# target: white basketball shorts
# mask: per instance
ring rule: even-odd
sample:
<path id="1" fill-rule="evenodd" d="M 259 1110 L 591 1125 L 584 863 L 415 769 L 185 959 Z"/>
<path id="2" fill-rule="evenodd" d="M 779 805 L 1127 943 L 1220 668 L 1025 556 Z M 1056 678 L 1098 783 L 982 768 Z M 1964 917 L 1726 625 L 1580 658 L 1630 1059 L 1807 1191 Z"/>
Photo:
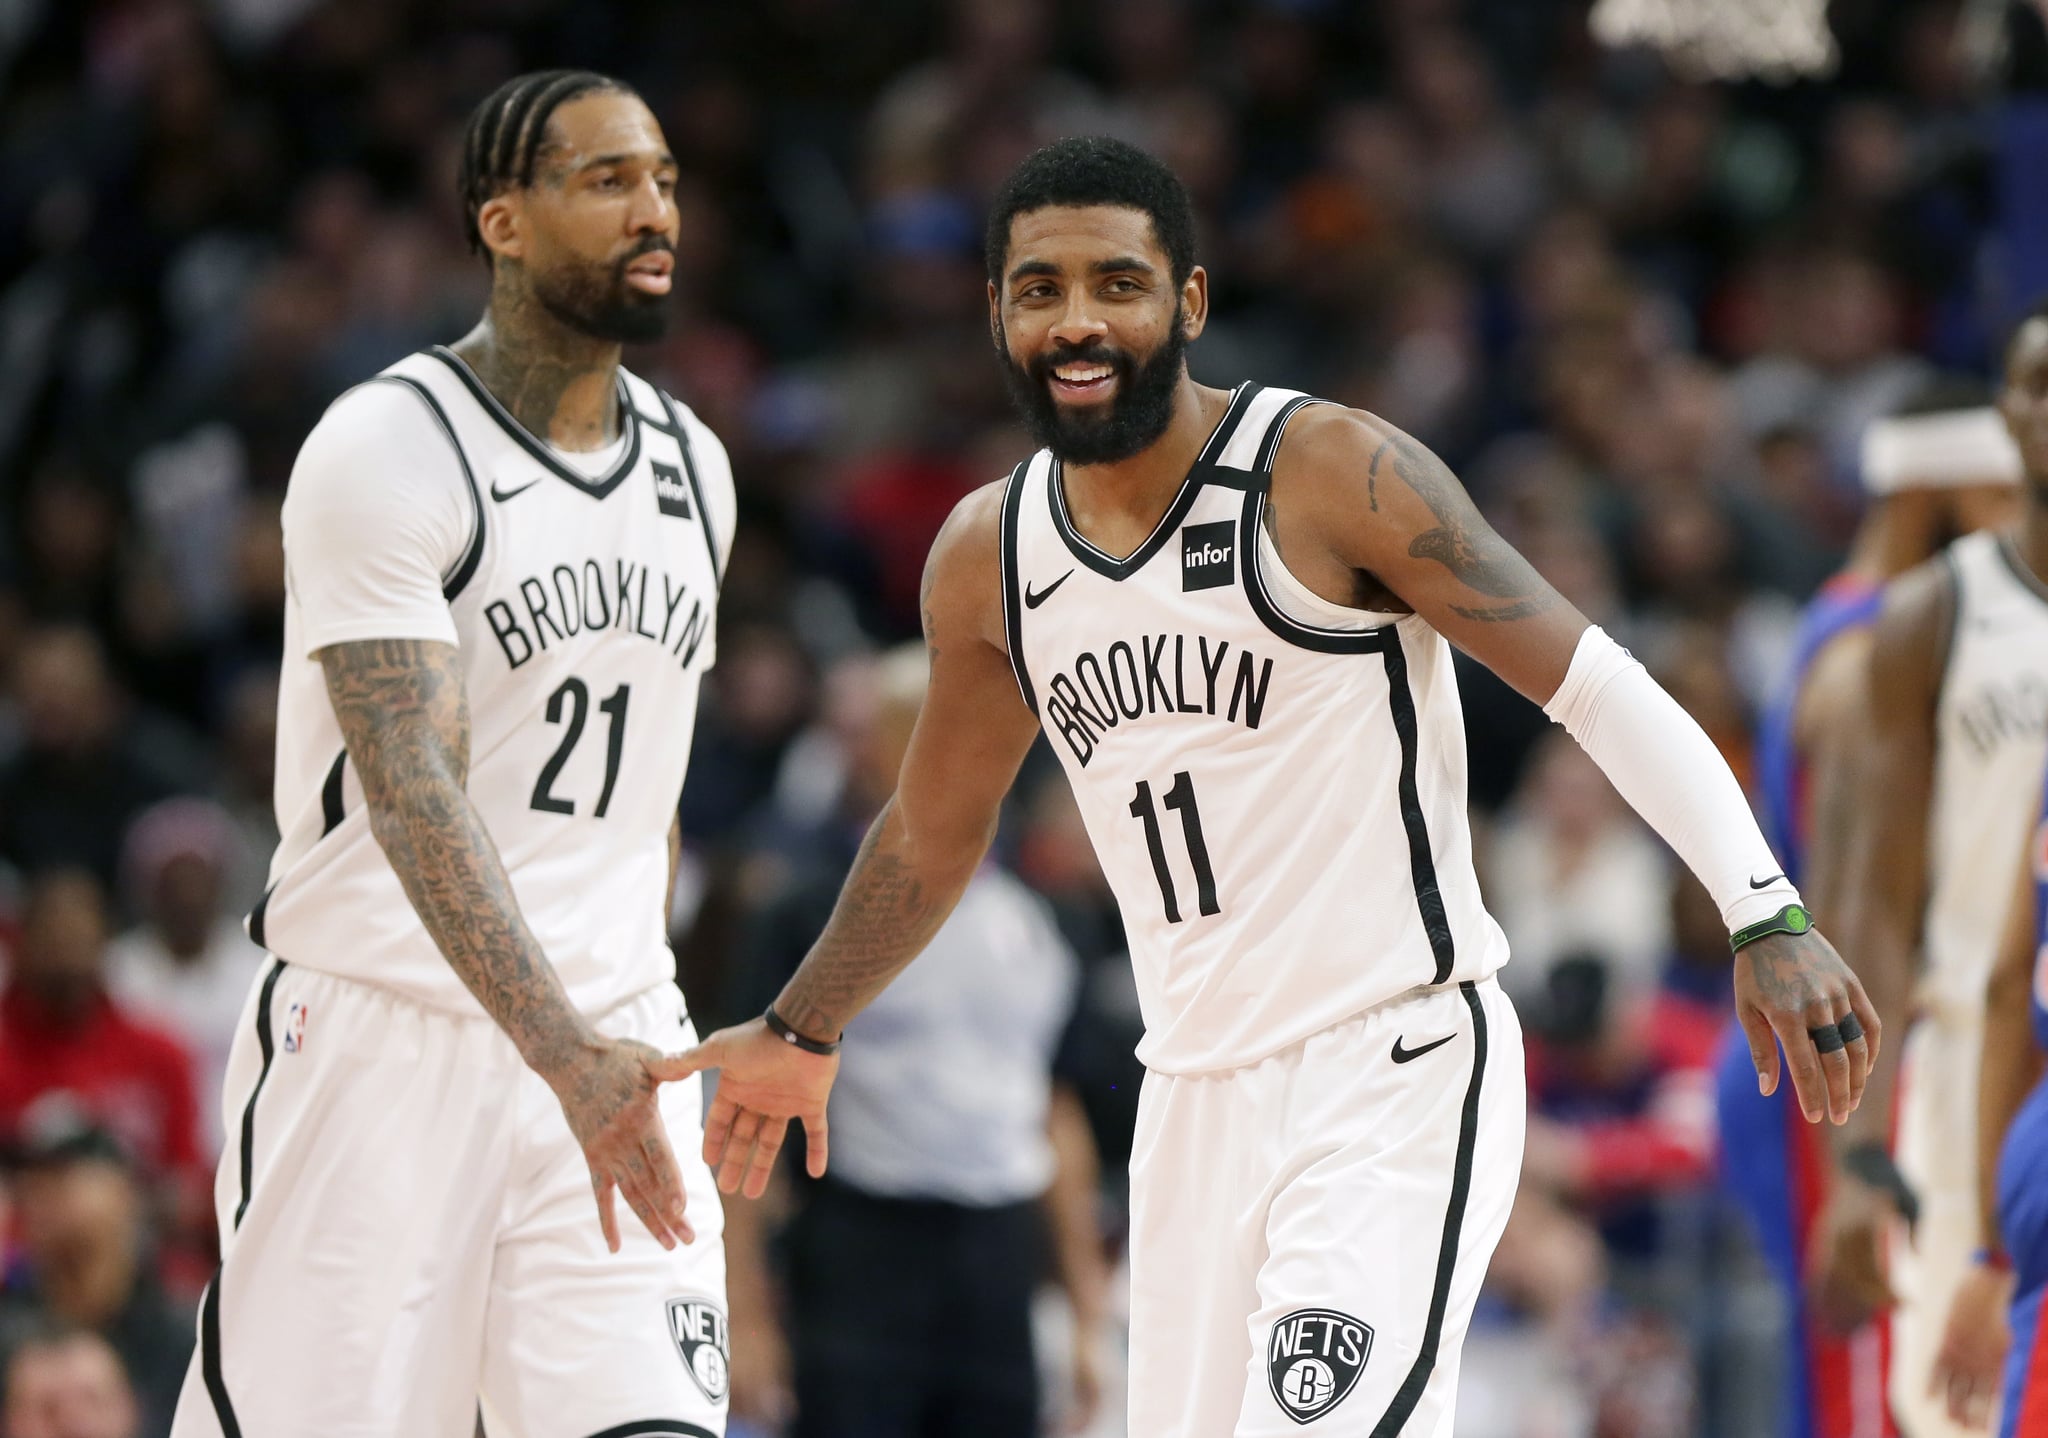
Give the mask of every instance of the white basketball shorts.
<path id="1" fill-rule="evenodd" d="M 1149 1438 L 1272 1438 L 1304 1432 L 1326 1438 L 1450 1438 L 1461 1347 L 1489 1260 L 1515 1199 L 1526 1120 L 1521 1026 L 1492 979 L 1406 995 L 1245 1068 L 1213 1074 L 1145 1077 L 1131 1167 L 1132 1199 L 1129 1432 Z"/>
<path id="2" fill-rule="evenodd" d="M 725 1432 L 728 1349 L 720 1198 L 702 1161 L 700 1080 L 664 1085 L 659 1106 L 684 1177 L 695 1242 L 666 1252 L 618 1198 L 621 1253 L 606 1251 L 587 1167 L 554 1096 L 490 1019 L 430 1009 L 386 990 L 274 961 L 253 989 L 225 1076 L 226 1145 L 215 1188 L 224 1260 L 201 1305 L 199 1345 L 181 1395 L 172 1438 L 471 1438 L 480 1408 L 490 1438 L 715 1438 Z M 663 984 L 596 1019 L 599 1030 L 671 1052 L 696 1041 L 677 989 Z"/>

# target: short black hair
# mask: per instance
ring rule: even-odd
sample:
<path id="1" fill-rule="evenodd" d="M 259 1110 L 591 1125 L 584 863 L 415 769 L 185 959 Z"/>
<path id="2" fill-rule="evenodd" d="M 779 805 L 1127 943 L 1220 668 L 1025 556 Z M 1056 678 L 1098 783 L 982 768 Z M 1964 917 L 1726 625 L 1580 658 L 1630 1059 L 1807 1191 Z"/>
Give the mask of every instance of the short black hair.
<path id="1" fill-rule="evenodd" d="M 985 255 L 990 282 L 1001 285 L 1013 221 L 1018 215 L 1053 206 L 1115 206 L 1142 211 L 1150 218 L 1156 239 L 1169 258 L 1175 285 L 1184 283 L 1194 267 L 1195 225 L 1192 202 L 1184 185 L 1164 163 L 1138 147 L 1110 136 L 1085 136 L 1058 140 L 1034 152 L 1013 171 L 993 201 L 986 232 Z"/>
<path id="2" fill-rule="evenodd" d="M 531 186 L 548 122 L 559 105 L 587 94 L 603 92 L 638 95 L 628 84 L 611 77 L 589 70 L 557 69 L 525 73 L 505 82 L 484 99 L 471 114 L 464 133 L 458 184 L 464 215 L 465 234 L 471 251 L 492 259 L 482 239 L 477 216 L 484 204 L 507 189 Z"/>

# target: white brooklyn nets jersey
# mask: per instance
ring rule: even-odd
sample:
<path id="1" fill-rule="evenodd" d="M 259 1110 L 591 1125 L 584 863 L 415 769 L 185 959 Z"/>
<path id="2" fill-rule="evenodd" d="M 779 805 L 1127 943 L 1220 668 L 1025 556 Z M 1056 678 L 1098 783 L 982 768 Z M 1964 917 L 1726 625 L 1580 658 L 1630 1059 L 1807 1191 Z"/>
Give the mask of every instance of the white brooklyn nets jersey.
<path id="1" fill-rule="evenodd" d="M 1058 461 L 1042 451 L 1012 473 L 1001 513 L 1007 643 L 1020 686 L 1067 774 L 1125 921 L 1147 1031 L 1138 1055 L 1155 1072 L 1188 1073 L 1242 1067 L 1412 989 L 1485 977 L 1506 961 L 1506 939 L 1483 907 L 1470 853 L 1463 722 L 1448 644 L 1419 618 L 1345 609 L 1315 596 L 1283 567 L 1262 520 L 1281 429 L 1307 396 L 1244 384 L 1155 530 L 1127 559 L 1093 548 L 1066 516 Z"/>
<path id="2" fill-rule="evenodd" d="M 2048 593 L 2022 563 L 2005 534 L 1980 532 L 1960 539 L 1944 552 L 1955 581 L 1956 609 L 1936 713 L 1936 762 L 1928 839 L 1929 891 L 1924 942 L 1929 995 L 1938 1005 L 1961 1004 L 1975 1019 L 2000 935 L 2018 859 L 2031 826 L 2044 763 L 2048 761 Z"/>
<path id="3" fill-rule="evenodd" d="M 275 808 L 282 836 L 265 896 L 250 917 L 250 936 L 287 962 L 383 986 L 442 1008 L 474 1009 L 474 1001 L 430 939 L 370 829 L 359 775 L 347 756 L 314 650 L 345 639 L 444 637 L 459 646 L 471 727 L 467 790 L 502 857 L 522 912 L 580 1010 L 597 1013 L 674 976 L 666 935 L 667 837 L 688 763 L 701 678 L 715 657 L 715 602 L 736 508 L 729 465 L 719 441 L 686 409 L 623 368 L 617 377 L 623 430 L 610 465 L 588 473 L 523 429 L 452 352 L 440 348 L 410 356 L 338 400 L 302 450 L 285 506 L 288 594 L 280 691 Z M 343 480 L 374 491 L 461 496 L 452 549 L 426 578 L 420 616 L 377 614 L 382 590 L 405 587 L 403 574 L 373 590 L 389 541 L 352 535 L 363 524 Z M 350 432 L 365 421 L 410 438 L 380 468 Z M 402 492 L 381 468 L 403 468 Z M 335 618 L 352 605 L 369 616 Z"/>

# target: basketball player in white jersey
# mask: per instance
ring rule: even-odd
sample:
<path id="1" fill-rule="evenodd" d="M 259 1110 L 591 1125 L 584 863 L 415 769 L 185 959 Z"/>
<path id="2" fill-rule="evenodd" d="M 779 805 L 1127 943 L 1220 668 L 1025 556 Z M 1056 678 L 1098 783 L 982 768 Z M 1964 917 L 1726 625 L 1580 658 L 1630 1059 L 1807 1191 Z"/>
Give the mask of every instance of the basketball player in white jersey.
<path id="1" fill-rule="evenodd" d="M 1909 1195 L 1912 1223 L 1897 1223 L 1885 1254 L 1894 1296 L 1890 1401 L 1903 1438 L 1945 1438 L 1981 1430 L 1982 1405 L 1973 1385 L 1934 1381 L 1950 1306 L 1980 1257 L 1976 1297 L 1998 1288 L 1977 1202 L 1977 1116 L 1984 999 L 2013 885 L 2011 866 L 2034 822 L 2042 767 L 2048 760 L 2048 447 L 2048 310 L 2038 310 L 2020 324 L 2008 346 L 1999 404 L 2024 468 L 2023 505 L 2017 522 L 1966 536 L 1887 586 L 1868 657 L 1866 782 L 1856 790 L 1847 912 L 1853 917 L 1856 964 L 1881 1015 L 1899 1025 L 1896 1136 L 1888 1132 L 1889 1102 L 1875 1102 L 1843 1132 L 1845 1169 L 1864 1178 L 1867 1193 Z M 1891 1096 L 1891 1064 L 1878 1069 L 1874 1098 Z M 1829 1285 L 1854 1256 L 1847 1254 L 1816 1277 Z"/>
<path id="2" fill-rule="evenodd" d="M 1858 985 L 1798 905 L 1724 763 L 1684 712 L 1490 530 L 1445 467 L 1412 439 L 1370 416 L 1249 382 L 1228 393 L 1194 384 L 1182 356 L 1208 314 L 1186 192 L 1158 161 L 1118 141 L 1080 139 L 1042 149 L 1013 174 L 992 210 L 988 248 L 992 331 L 1020 403 L 1046 448 L 957 509 L 929 558 L 923 607 L 933 678 L 894 799 L 872 829 L 823 937 L 764 1017 L 709 1038 L 690 1061 L 724 1068 L 705 1141 L 724 1188 L 759 1192 L 791 1116 L 804 1120 L 814 1169 L 825 1161 L 823 1110 L 840 1029 L 928 941 L 976 867 L 1020 760 L 1041 731 L 1064 764 L 1127 924 L 1144 1013 L 1147 1078 L 1132 1158 L 1131 1433 L 1157 1438 L 1293 1434 L 1450 1435 L 1460 1345 L 1520 1172 L 1524 1109 L 1520 1030 L 1494 979 L 1506 943 L 1480 903 L 1465 812 L 1463 731 L 1447 638 L 1474 652 L 1566 724 L 1705 881 L 1735 932 L 1738 1005 L 1766 1088 L 1778 1080 L 1778 1035 L 1808 1118 L 1848 1116 L 1879 1034 Z"/>
<path id="3" fill-rule="evenodd" d="M 698 1149 L 700 1083 L 662 1054 L 692 1038 L 664 934 L 672 832 L 736 503 L 723 447 L 687 410 L 619 365 L 621 342 L 657 336 L 673 274 L 675 161 L 640 98 L 602 75 L 556 71 L 518 77 L 482 102 L 466 135 L 461 181 L 471 237 L 493 268 L 488 314 L 460 343 L 411 356 L 335 401 L 300 451 L 283 510 L 288 579 L 275 796 L 282 841 L 249 931 L 274 957 L 251 996 L 226 1079 L 227 1147 L 216 1189 L 223 1252 L 173 1430 L 178 1438 L 396 1435 L 469 1438 L 480 1414 L 492 1438 L 722 1434 L 728 1359 L 719 1202 Z M 615 1194 L 640 1222 L 618 1223 Z"/>

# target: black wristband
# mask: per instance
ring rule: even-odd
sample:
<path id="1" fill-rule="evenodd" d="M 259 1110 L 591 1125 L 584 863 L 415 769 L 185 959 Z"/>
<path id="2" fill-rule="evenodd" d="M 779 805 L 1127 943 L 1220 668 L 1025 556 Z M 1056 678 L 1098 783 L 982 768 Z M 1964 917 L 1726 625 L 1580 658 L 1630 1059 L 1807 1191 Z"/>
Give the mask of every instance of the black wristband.
<path id="1" fill-rule="evenodd" d="M 1730 939 L 1731 949 L 1738 951 L 1750 942 L 1774 933 L 1800 935 L 1809 932 L 1813 926 L 1812 915 L 1803 905 L 1795 903 L 1788 905 L 1772 916 L 1735 932 Z"/>
<path id="2" fill-rule="evenodd" d="M 1862 1182 L 1887 1194 L 1898 1212 L 1910 1226 L 1917 1222 L 1919 1207 L 1917 1195 L 1898 1168 L 1887 1148 L 1882 1143 L 1871 1141 L 1854 1144 L 1840 1155 L 1841 1169 Z"/>
<path id="3" fill-rule="evenodd" d="M 772 1005 L 764 1013 L 764 1022 L 769 1030 L 790 1045 L 805 1052 L 820 1056 L 831 1056 L 837 1053 L 841 1046 L 841 1040 L 822 1041 L 803 1035 L 788 1025 L 777 1013 Z"/>

